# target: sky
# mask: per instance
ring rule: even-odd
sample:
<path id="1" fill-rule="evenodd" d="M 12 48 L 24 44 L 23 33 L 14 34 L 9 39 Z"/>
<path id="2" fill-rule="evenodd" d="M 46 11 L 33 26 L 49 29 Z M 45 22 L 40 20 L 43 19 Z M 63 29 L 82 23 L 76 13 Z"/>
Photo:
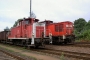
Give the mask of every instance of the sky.
<path id="1" fill-rule="evenodd" d="M 75 20 L 79 18 L 83 18 L 87 21 L 90 20 L 90 0 L 32 0 L 32 9 L 33 13 L 37 16 L 35 17 L 41 21 L 46 20 L 44 19 L 49 20 L 51 20 L 55 22 L 68 21 L 74 22 Z M 0 31 L 1 31 L 8 26 L 9 28 L 12 27 L 15 22 L 16 21 L 21 18 L 27 17 L 26 18 L 30 16 L 30 0 L 0 0 Z"/>

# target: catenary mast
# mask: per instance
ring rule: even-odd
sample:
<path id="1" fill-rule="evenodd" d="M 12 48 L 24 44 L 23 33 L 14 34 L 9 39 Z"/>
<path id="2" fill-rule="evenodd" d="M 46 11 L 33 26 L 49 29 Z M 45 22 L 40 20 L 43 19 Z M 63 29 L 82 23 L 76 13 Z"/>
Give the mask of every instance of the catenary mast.
<path id="1" fill-rule="evenodd" d="M 31 10 L 32 0 L 30 0 L 30 19 L 31 17 Z"/>

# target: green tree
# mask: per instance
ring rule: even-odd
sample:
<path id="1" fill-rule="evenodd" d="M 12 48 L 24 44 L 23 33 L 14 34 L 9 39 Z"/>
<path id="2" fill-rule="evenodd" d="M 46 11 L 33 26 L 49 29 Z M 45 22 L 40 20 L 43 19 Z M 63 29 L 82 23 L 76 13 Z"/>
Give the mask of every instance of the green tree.
<path id="1" fill-rule="evenodd" d="M 86 24 L 87 23 L 84 18 L 80 18 L 74 21 L 74 29 L 79 33 L 81 33 L 83 31 Z"/>
<path id="2" fill-rule="evenodd" d="M 90 40 L 90 29 L 87 30 L 86 30 L 82 33 L 82 37 L 81 38 L 85 40 Z"/>
<path id="3" fill-rule="evenodd" d="M 20 20 L 21 20 L 23 19 L 19 19 L 16 21 L 15 22 L 13 26 L 14 27 L 16 27 Z"/>
<path id="4" fill-rule="evenodd" d="M 3 30 L 5 31 L 9 31 L 11 30 L 7 27 Z"/>
<path id="5" fill-rule="evenodd" d="M 85 30 L 89 30 L 90 28 L 90 19 L 85 26 L 84 29 Z"/>

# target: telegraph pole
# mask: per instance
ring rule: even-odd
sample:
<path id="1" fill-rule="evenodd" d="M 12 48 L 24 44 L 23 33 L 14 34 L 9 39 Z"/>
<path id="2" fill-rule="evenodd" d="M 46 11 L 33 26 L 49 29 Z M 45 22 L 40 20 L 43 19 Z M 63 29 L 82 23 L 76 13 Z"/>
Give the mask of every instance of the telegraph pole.
<path id="1" fill-rule="evenodd" d="M 32 1 L 33 0 L 30 0 L 30 19 L 31 17 L 31 7 L 32 3 L 31 5 Z"/>

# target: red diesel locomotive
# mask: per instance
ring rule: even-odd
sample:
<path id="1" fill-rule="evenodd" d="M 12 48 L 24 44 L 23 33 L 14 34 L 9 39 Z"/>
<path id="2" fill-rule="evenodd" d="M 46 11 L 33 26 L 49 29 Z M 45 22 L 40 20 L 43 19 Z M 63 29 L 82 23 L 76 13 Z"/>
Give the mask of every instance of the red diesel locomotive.
<path id="1" fill-rule="evenodd" d="M 68 21 L 63 22 L 53 23 L 53 21 L 48 20 L 44 21 L 42 21 L 46 23 L 46 29 L 48 29 L 48 31 L 46 31 L 46 36 L 50 36 L 51 35 L 50 39 L 51 37 L 52 39 L 51 43 L 54 44 L 59 44 L 62 43 L 60 44 L 64 43 L 65 44 L 70 43 L 74 43 L 75 37 L 74 33 L 73 35 L 74 29 L 74 27 L 72 26 L 74 26 L 72 22 Z M 49 33 L 50 33 L 50 34 L 49 35 Z"/>
<path id="2" fill-rule="evenodd" d="M 9 32 L 8 38 L 7 42 L 12 43 L 16 45 L 20 45 L 31 46 L 39 47 L 40 46 L 44 46 L 44 42 L 47 40 L 50 40 L 48 36 L 47 38 L 45 34 L 46 32 L 45 23 L 41 22 L 37 22 L 40 21 L 38 19 L 30 18 L 24 18 L 24 19 L 19 21 L 16 27 L 13 27 L 11 30 L 11 32 Z"/>

